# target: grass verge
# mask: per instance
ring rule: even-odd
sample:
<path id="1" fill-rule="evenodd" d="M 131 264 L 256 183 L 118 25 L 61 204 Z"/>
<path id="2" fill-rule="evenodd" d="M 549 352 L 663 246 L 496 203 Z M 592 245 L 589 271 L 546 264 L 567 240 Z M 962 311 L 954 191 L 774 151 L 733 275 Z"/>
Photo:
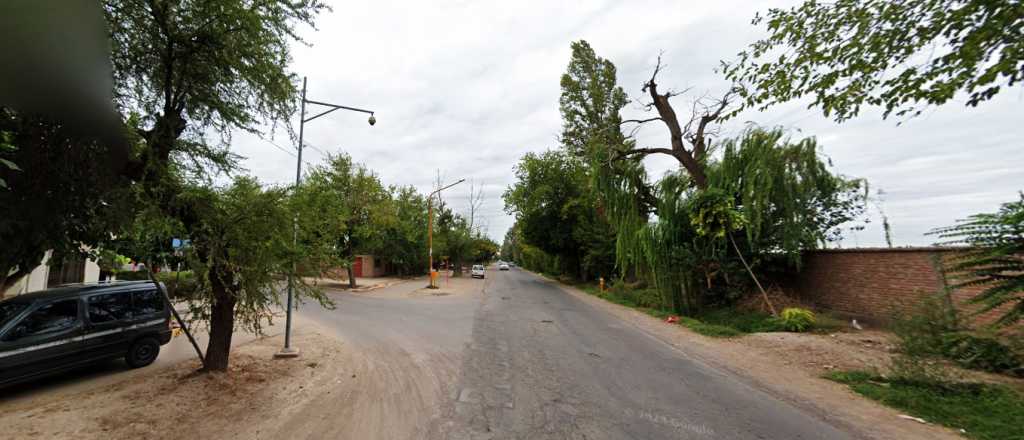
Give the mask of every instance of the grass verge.
<path id="1" fill-rule="evenodd" d="M 770 315 L 753 312 L 745 312 L 732 309 L 718 309 L 700 315 L 696 317 L 680 317 L 679 324 L 684 326 L 699 334 L 711 337 L 735 337 L 748 333 L 770 331 L 782 331 L 772 320 Z M 589 284 L 575 286 L 592 295 L 617 304 L 633 308 L 660 319 L 664 319 L 675 314 L 671 311 L 638 303 L 633 297 L 617 294 L 611 289 L 601 291 L 598 286 Z"/>
<path id="2" fill-rule="evenodd" d="M 889 380 L 872 373 L 860 371 L 830 372 L 825 378 L 847 385 L 857 393 L 930 422 L 956 429 L 963 429 L 967 437 L 985 440 L 1024 440 L 1024 395 L 1004 385 L 972 383 L 917 382 Z"/>

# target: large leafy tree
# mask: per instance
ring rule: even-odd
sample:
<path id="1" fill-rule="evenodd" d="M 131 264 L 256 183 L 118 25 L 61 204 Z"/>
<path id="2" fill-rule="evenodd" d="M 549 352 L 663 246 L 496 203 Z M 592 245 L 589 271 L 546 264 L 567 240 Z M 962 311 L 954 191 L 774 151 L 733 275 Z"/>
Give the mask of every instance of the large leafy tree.
<path id="1" fill-rule="evenodd" d="M 975 313 L 983 313 L 993 310 L 1005 310 L 996 321 L 997 325 L 1010 326 L 1024 319 L 1024 194 L 1020 194 L 1020 200 L 1003 204 L 999 212 L 978 214 L 958 222 L 956 225 L 935 230 L 931 234 L 936 234 L 944 241 L 940 244 L 966 246 L 965 250 L 958 251 L 945 262 L 947 274 L 955 281 L 951 288 L 958 289 L 974 287 L 981 288 L 981 292 L 971 298 L 970 302 L 980 306 Z"/>
<path id="2" fill-rule="evenodd" d="M 295 264 L 305 267 L 324 267 L 332 256 L 317 250 L 324 247 L 322 239 L 293 241 L 293 220 L 297 214 L 304 218 L 316 213 L 314 199 L 295 200 L 289 188 L 265 187 L 251 177 L 238 177 L 229 185 L 216 187 L 187 183 L 176 196 L 191 207 L 193 223 L 186 225 L 178 218 L 166 216 L 157 206 L 146 206 L 139 210 L 133 222 L 108 244 L 108 248 L 154 267 L 176 266 L 179 262 L 193 272 L 198 287 L 186 297 L 192 320 L 204 324 L 209 330 L 209 340 L 205 354 L 205 369 L 221 372 L 228 367 L 232 335 L 238 327 L 258 334 L 271 321 L 273 308 L 282 306 L 278 292 L 283 278 L 292 273 Z M 293 284 L 297 296 L 312 298 L 326 305 L 330 301 L 319 291 L 298 277 Z M 177 249 L 171 247 L 171 238 L 183 239 L 184 246 Z"/>
<path id="3" fill-rule="evenodd" d="M 425 198 L 416 192 L 415 188 L 408 186 L 404 187 L 392 187 L 385 208 L 381 212 L 379 220 L 379 236 L 372 251 L 375 256 L 391 263 L 399 275 L 423 273 L 427 265 L 427 240 L 426 235 L 428 216 Z"/>
<path id="4" fill-rule="evenodd" d="M 46 117 L 19 113 L 0 107 L 1 160 L 12 165 L 0 166 L 0 179 L 7 184 L 0 191 L 0 205 L 5 208 L 0 220 L 0 279 L 0 297 L 8 289 L 39 265 L 47 251 L 52 251 L 51 261 L 58 261 L 65 256 L 84 252 L 83 245 L 95 245 L 132 218 L 129 191 L 131 182 L 109 162 L 95 159 L 109 156 L 107 146 Z"/>
<path id="5" fill-rule="evenodd" d="M 234 0 L 106 0 L 103 7 L 110 30 L 111 54 L 115 83 L 115 101 L 119 112 L 133 115 L 128 124 L 141 138 L 125 174 L 138 184 L 141 204 L 153 207 L 169 219 L 178 222 L 187 236 L 199 233 L 210 212 L 206 198 L 185 197 L 193 183 L 207 181 L 209 170 L 232 170 L 235 159 L 225 147 L 231 130 L 257 132 L 262 124 L 286 120 L 293 112 L 296 100 L 296 77 L 286 70 L 290 60 L 289 44 L 299 39 L 296 33 L 297 26 L 312 25 L 315 16 L 326 8 L 319 0 Z M 241 299 L 236 290 L 226 289 L 227 295 L 215 294 L 210 297 L 210 313 L 197 315 L 209 319 L 211 329 L 233 325 L 229 317 Z M 226 370 L 231 338 L 211 338 L 210 355 L 225 361 L 206 364 L 209 370 Z M 265 305 L 270 296 L 249 297 Z M 209 139 L 209 133 L 221 133 L 221 139 Z"/>
<path id="6" fill-rule="evenodd" d="M 394 221 L 392 216 L 398 214 L 390 205 L 390 195 L 375 174 L 364 166 L 353 162 L 350 156 L 343 154 L 330 158 L 327 164 L 313 168 L 298 191 L 299 195 L 317 201 L 317 209 L 300 220 L 306 229 L 314 231 L 328 231 L 339 261 L 347 267 L 350 287 L 356 287 L 354 268 L 355 255 L 379 249 L 388 222 Z"/>
<path id="7" fill-rule="evenodd" d="M 168 162 L 176 159 L 185 164 L 228 166 L 228 156 L 222 144 L 208 142 L 206 133 L 215 132 L 227 136 L 233 129 L 257 132 L 262 123 L 286 120 L 294 111 L 296 99 L 295 77 L 285 69 L 290 63 L 290 42 L 298 40 L 296 25 L 313 25 L 313 18 L 326 7 L 319 0 L 255 1 L 208 0 L 189 2 L 170 0 L 107 0 L 104 7 L 110 30 L 115 86 L 115 100 L 121 112 L 139 115 L 136 126 L 144 142 L 133 170 L 133 177 L 146 183 L 148 192 L 171 204 L 174 200 L 173 193 L 159 190 L 175 180 L 166 178 Z"/>
<path id="8" fill-rule="evenodd" d="M 548 271 L 556 270 L 579 277 L 585 280 L 592 276 L 610 276 L 612 272 L 614 233 L 600 211 L 596 195 L 586 174 L 586 167 L 581 159 L 563 150 L 551 150 L 540 154 L 530 153 L 523 156 L 515 169 L 516 181 L 504 194 L 506 210 L 515 215 L 521 237 L 527 242 L 549 254 L 559 257 L 559 267 L 543 268 Z"/>
<path id="9" fill-rule="evenodd" d="M 743 85 L 742 93 L 746 106 L 760 108 L 806 96 L 813 96 L 812 106 L 820 107 L 826 116 L 842 121 L 857 115 L 864 104 L 885 108 L 885 115 L 915 116 L 929 105 L 942 105 L 964 92 L 971 107 L 991 99 L 1003 88 L 1020 84 L 1024 77 L 1024 3 L 1016 1 L 961 0 L 845 0 L 830 2 L 808 1 L 789 9 L 771 9 L 765 16 L 757 15 L 752 23 L 767 26 L 768 36 L 754 43 L 723 69 L 727 77 Z"/>

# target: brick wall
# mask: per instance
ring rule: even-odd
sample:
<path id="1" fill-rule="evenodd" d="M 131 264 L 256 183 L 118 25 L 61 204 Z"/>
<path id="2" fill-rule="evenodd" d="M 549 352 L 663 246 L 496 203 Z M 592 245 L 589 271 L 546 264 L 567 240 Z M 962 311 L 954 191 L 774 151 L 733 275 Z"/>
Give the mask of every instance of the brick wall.
<path id="1" fill-rule="evenodd" d="M 804 301 L 820 309 L 827 310 L 873 322 L 884 322 L 891 318 L 894 310 L 903 309 L 915 303 L 923 296 L 940 292 L 944 286 L 944 280 L 939 261 L 950 256 L 957 249 L 929 247 L 912 248 L 871 248 L 820 250 L 805 253 L 803 257 L 804 265 L 799 274 L 789 283 L 789 287 Z M 976 288 L 955 291 L 952 296 L 954 306 L 961 310 L 968 311 L 972 308 L 963 302 L 981 290 Z M 1000 310 L 993 310 L 977 318 L 979 322 L 989 322 L 1000 315 Z"/>

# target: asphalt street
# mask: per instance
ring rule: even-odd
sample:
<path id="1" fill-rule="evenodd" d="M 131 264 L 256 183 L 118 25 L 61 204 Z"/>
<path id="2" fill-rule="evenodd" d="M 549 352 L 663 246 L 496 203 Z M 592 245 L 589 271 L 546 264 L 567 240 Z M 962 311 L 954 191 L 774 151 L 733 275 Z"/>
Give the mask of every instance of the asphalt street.
<path id="1" fill-rule="evenodd" d="M 309 303 L 299 311 L 378 359 L 374 364 L 394 380 L 389 394 L 400 395 L 413 386 L 429 383 L 437 393 L 418 392 L 409 405 L 434 405 L 433 411 L 398 411 L 429 415 L 428 420 L 419 420 L 421 438 L 468 439 L 843 439 L 853 438 L 815 415 L 772 396 L 730 374 L 718 370 L 599 309 L 572 296 L 553 283 L 521 270 L 499 271 L 489 267 L 487 277 L 467 293 L 447 296 L 405 295 L 399 290 L 421 287 L 407 283 L 376 295 L 331 293 L 337 307 L 331 311 Z M 400 420 L 404 414 L 381 414 L 379 420 Z M 381 406 L 380 411 L 397 411 L 394 407 Z"/>

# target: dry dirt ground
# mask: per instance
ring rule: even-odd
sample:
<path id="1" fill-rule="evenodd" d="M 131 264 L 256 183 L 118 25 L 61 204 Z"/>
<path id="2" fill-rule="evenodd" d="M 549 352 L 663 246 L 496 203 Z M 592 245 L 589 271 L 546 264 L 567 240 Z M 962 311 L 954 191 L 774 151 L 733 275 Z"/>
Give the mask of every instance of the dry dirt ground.
<path id="1" fill-rule="evenodd" d="M 372 362 L 327 331 L 307 323 L 295 331 L 293 342 L 303 350 L 299 359 L 276 360 L 271 357 L 283 345 L 280 337 L 258 339 L 237 347 L 232 354 L 230 372 L 226 374 L 197 374 L 198 361 L 185 361 L 141 374 L 125 374 L 123 380 L 83 390 L 72 387 L 0 404 L 0 425 L 4 439 L 260 439 L 305 438 L 373 438 L 382 434 L 395 438 L 415 438 L 410 431 L 417 427 L 399 423 L 389 426 L 384 421 L 368 419 L 364 413 L 379 414 L 378 404 L 392 400 L 374 394 L 387 379 L 375 374 Z"/>
<path id="2" fill-rule="evenodd" d="M 324 278 L 305 278 L 306 281 L 312 285 L 327 289 L 331 289 L 356 293 L 372 291 L 411 281 L 411 278 L 389 277 L 367 277 L 365 278 L 357 278 L 357 285 L 354 289 L 349 287 L 349 283 L 347 279 Z"/>
<path id="3" fill-rule="evenodd" d="M 635 325 L 654 337 L 712 366 L 735 373 L 779 398 L 823 415 L 838 426 L 844 426 L 866 438 L 879 439 L 963 439 L 953 430 L 899 418 L 900 412 L 855 394 L 845 386 L 822 378 L 823 374 L 833 370 L 884 370 L 893 355 L 894 343 L 891 334 L 872 330 L 831 334 L 762 333 L 727 339 L 705 337 L 678 325 L 670 325 L 639 311 L 605 301 L 568 286 L 561 285 L 564 290 Z M 1024 390 L 1024 381 L 1003 376 L 961 370 L 960 374 L 970 379 L 1004 383 Z"/>

